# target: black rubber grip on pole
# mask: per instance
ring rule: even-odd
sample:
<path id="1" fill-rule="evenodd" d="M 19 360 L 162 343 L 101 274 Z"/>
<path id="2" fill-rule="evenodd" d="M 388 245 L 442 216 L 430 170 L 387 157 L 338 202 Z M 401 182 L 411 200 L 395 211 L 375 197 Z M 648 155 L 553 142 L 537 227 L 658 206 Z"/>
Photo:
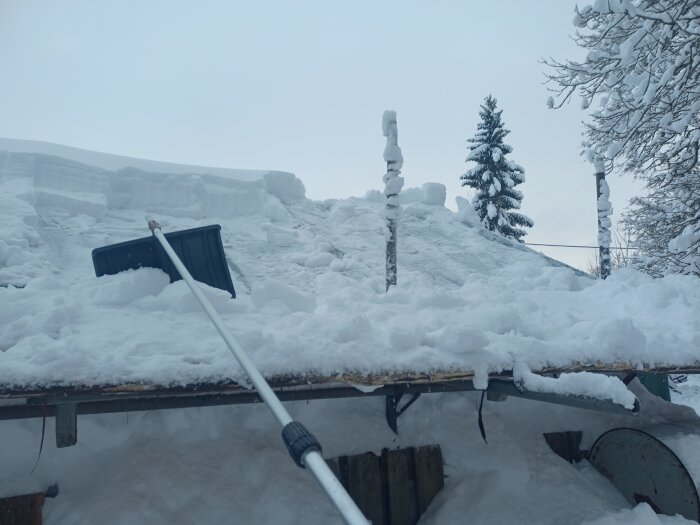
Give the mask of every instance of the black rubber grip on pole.
<path id="1" fill-rule="evenodd" d="M 304 468 L 303 459 L 304 454 L 310 450 L 314 450 L 320 453 L 322 449 L 320 444 L 314 435 L 309 432 L 302 424 L 296 421 L 292 421 L 285 426 L 282 431 L 282 437 L 289 452 L 294 461 L 299 467 Z"/>

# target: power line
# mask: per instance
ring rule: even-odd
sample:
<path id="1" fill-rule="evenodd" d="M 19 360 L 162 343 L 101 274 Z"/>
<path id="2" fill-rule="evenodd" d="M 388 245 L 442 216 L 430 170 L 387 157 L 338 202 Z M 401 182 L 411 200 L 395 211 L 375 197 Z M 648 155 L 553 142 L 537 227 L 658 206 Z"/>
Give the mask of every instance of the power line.
<path id="1" fill-rule="evenodd" d="M 552 244 L 542 243 L 529 243 L 525 242 L 524 244 L 530 246 L 560 247 L 573 248 L 597 249 L 601 248 L 599 246 L 577 245 Z M 634 247 L 629 247 L 611 246 L 610 249 L 625 250 L 634 250 Z"/>

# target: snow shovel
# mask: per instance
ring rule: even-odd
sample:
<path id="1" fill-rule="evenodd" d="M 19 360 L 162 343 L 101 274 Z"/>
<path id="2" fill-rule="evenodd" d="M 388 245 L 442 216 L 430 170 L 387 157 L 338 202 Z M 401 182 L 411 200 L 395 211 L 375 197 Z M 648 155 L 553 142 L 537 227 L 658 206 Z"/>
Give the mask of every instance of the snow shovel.
<path id="1" fill-rule="evenodd" d="M 185 262 L 185 265 L 196 280 L 217 288 L 227 291 L 235 298 L 236 295 L 228 268 L 220 233 L 221 227 L 216 224 L 168 233 L 165 236 L 180 260 Z M 151 236 L 93 249 L 92 254 L 93 264 L 97 278 L 103 275 L 113 275 L 123 271 L 145 267 L 157 268 L 169 275 L 171 283 L 182 278 L 164 250 L 153 236 Z"/>
<path id="2" fill-rule="evenodd" d="M 345 521 L 349 525 L 368 525 L 369 523 L 360 510 L 330 469 L 321 455 L 321 446 L 317 439 L 300 423 L 293 420 L 276 395 L 235 338 L 225 326 L 222 320 L 186 267 L 182 262 L 162 231 L 158 222 L 150 218 L 147 223 L 149 228 L 164 250 L 170 260 L 209 317 L 229 349 L 245 372 L 259 395 L 282 427 L 282 437 L 292 458 L 299 467 L 309 469 Z"/>

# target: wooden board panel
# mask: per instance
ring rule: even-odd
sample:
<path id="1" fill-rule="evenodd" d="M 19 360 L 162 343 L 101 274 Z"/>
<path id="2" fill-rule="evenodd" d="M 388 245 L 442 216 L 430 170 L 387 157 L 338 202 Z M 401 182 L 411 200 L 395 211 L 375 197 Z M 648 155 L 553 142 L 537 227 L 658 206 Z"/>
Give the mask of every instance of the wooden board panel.
<path id="1" fill-rule="evenodd" d="M 381 458 L 370 452 L 363 454 L 328 459 L 327 463 L 365 515 L 375 525 L 415 525 L 436 494 L 444 487 L 443 460 L 439 444 L 416 448 L 408 448 L 396 450 L 383 450 Z"/>
<path id="2" fill-rule="evenodd" d="M 432 500 L 443 487 L 444 483 L 443 460 L 440 446 L 435 445 L 416 448 L 415 453 L 416 485 L 419 515 L 423 514 Z"/>
<path id="3" fill-rule="evenodd" d="M 77 442 L 77 408 L 76 404 L 59 404 L 56 410 L 56 427 L 55 431 L 56 443 L 57 448 L 69 447 L 75 445 Z"/>
<path id="4" fill-rule="evenodd" d="M 391 525 L 414 525 L 417 521 L 417 516 L 412 504 L 415 499 L 412 493 L 413 449 L 404 449 L 402 450 L 384 451 L 382 458 L 385 466 L 388 491 L 388 507 Z"/>
<path id="5" fill-rule="evenodd" d="M 380 458 L 369 451 L 368 453 L 348 457 L 348 489 L 354 500 L 363 511 L 366 517 L 376 525 L 387 523 L 387 519 L 384 502 L 384 496 L 382 488 L 382 480 Z"/>
<path id="6" fill-rule="evenodd" d="M 0 525 L 42 525 L 42 509 L 44 501 L 44 493 L 37 493 L 0 499 Z"/>

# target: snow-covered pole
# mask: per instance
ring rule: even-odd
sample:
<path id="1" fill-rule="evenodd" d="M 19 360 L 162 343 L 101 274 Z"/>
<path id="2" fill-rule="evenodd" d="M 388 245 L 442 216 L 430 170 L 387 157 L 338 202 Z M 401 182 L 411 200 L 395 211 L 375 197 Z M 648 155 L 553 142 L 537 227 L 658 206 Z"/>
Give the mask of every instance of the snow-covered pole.
<path id="1" fill-rule="evenodd" d="M 403 162 L 402 152 L 398 144 L 398 136 L 396 112 L 387 110 L 383 113 L 382 122 L 383 135 L 388 138 L 383 156 L 387 166 L 387 171 L 383 178 L 385 185 L 384 193 L 387 199 L 385 212 L 386 222 L 385 234 L 386 240 L 386 291 L 392 285 L 396 285 L 397 281 L 397 228 L 400 202 L 399 197 L 404 181 L 400 175 Z"/>
<path id="2" fill-rule="evenodd" d="M 290 454 L 299 467 L 309 469 L 343 518 L 348 525 L 369 525 L 368 521 L 332 472 L 321 455 L 321 445 L 313 435 L 300 423 L 293 420 L 265 379 L 252 362 L 238 342 L 225 325 L 220 317 L 197 283 L 174 251 L 162 232 L 159 223 L 152 219 L 148 219 L 148 226 L 214 325 L 231 352 L 245 372 L 258 393 L 283 428 L 282 437 Z"/>
<path id="3" fill-rule="evenodd" d="M 605 279 L 610 275 L 611 269 L 610 247 L 611 241 L 611 221 L 610 217 L 613 213 L 613 209 L 609 199 L 610 194 L 608 185 L 605 179 L 605 166 L 601 156 L 596 156 L 594 161 L 596 182 L 597 208 L 599 259 L 600 275 L 601 279 Z"/>

